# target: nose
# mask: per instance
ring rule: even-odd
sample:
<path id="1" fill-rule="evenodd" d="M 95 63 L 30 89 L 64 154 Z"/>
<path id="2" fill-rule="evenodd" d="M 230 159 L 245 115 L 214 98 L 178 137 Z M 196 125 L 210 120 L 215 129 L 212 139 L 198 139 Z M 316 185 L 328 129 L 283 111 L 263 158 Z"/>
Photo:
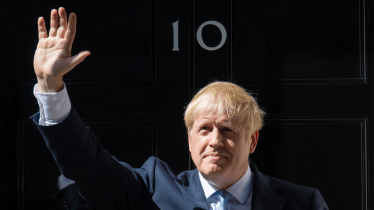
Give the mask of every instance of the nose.
<path id="1" fill-rule="evenodd" d="M 223 145 L 223 137 L 218 128 L 213 128 L 213 131 L 211 132 L 211 136 L 209 144 L 209 146 L 214 148 L 223 147 L 224 143 Z"/>

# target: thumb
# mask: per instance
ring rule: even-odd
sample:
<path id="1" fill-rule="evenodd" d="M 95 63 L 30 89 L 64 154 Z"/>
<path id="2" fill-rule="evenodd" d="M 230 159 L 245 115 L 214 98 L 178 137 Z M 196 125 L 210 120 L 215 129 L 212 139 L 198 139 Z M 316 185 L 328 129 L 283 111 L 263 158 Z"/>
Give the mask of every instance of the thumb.
<path id="1" fill-rule="evenodd" d="M 89 51 L 83 51 L 79 53 L 78 54 L 67 59 L 66 62 L 69 67 L 69 69 L 73 69 L 74 67 L 80 63 L 87 57 L 92 53 Z"/>

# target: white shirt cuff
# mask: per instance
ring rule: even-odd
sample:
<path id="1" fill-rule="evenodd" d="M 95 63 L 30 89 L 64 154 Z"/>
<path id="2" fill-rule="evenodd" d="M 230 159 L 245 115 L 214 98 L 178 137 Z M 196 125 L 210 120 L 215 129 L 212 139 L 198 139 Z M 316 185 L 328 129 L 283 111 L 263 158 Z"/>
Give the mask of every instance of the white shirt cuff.
<path id="1" fill-rule="evenodd" d="M 62 174 L 61 174 L 58 179 L 58 189 L 61 190 L 68 186 L 68 185 L 76 183 L 74 182 L 76 181 L 67 178 Z"/>
<path id="2" fill-rule="evenodd" d="M 61 122 L 67 118 L 70 113 L 71 107 L 71 103 L 67 92 L 65 82 L 64 87 L 62 91 L 50 93 L 45 93 L 39 92 L 38 83 L 34 87 L 34 95 L 37 99 L 39 106 L 40 110 L 40 114 L 39 125 L 45 126 L 49 126 L 57 124 Z"/>

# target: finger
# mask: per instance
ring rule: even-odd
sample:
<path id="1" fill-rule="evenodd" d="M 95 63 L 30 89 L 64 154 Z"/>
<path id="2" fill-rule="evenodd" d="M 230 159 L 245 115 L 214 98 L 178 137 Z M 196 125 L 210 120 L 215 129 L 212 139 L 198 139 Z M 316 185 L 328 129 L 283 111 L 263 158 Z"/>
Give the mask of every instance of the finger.
<path id="1" fill-rule="evenodd" d="M 56 34 L 58 26 L 58 16 L 56 8 L 55 10 L 54 8 L 51 12 L 50 29 L 49 36 L 53 36 L 52 37 L 56 36 Z"/>
<path id="2" fill-rule="evenodd" d="M 71 13 L 69 16 L 69 20 L 66 33 L 65 34 L 65 38 L 68 42 L 70 45 L 71 46 L 72 46 L 72 42 L 73 43 L 76 31 L 76 24 L 77 20 L 76 15 L 75 13 Z"/>
<path id="3" fill-rule="evenodd" d="M 39 35 L 38 33 L 39 39 L 39 40 L 43 38 L 47 38 L 47 33 L 44 19 L 43 17 L 39 17 L 38 20 L 38 29 Z"/>
<path id="4" fill-rule="evenodd" d="M 58 11 L 59 17 L 59 26 L 57 32 L 57 37 L 64 38 L 67 27 L 67 17 L 66 10 L 62 7 L 60 7 Z"/>
<path id="5" fill-rule="evenodd" d="M 84 51 L 72 57 L 66 59 L 67 65 L 69 66 L 69 70 L 66 72 L 63 73 L 65 74 L 72 69 L 77 65 L 80 63 L 87 57 L 91 54 L 90 51 Z"/>

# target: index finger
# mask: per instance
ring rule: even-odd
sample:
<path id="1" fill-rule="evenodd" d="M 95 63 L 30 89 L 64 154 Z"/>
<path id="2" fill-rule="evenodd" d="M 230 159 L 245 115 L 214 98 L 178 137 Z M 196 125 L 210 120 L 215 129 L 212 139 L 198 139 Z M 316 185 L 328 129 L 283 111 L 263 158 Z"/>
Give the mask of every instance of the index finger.
<path id="1" fill-rule="evenodd" d="M 39 40 L 43 38 L 47 38 L 47 34 L 46 29 L 45 22 L 43 17 L 39 17 L 38 20 L 38 33 L 39 31 L 38 37 L 39 35 Z"/>
<path id="2" fill-rule="evenodd" d="M 65 35 L 65 39 L 67 40 L 70 45 L 72 45 L 72 43 L 73 43 L 76 31 L 76 24 L 77 18 L 76 20 L 76 15 L 75 13 L 71 13 L 69 16 L 68 25 Z"/>

